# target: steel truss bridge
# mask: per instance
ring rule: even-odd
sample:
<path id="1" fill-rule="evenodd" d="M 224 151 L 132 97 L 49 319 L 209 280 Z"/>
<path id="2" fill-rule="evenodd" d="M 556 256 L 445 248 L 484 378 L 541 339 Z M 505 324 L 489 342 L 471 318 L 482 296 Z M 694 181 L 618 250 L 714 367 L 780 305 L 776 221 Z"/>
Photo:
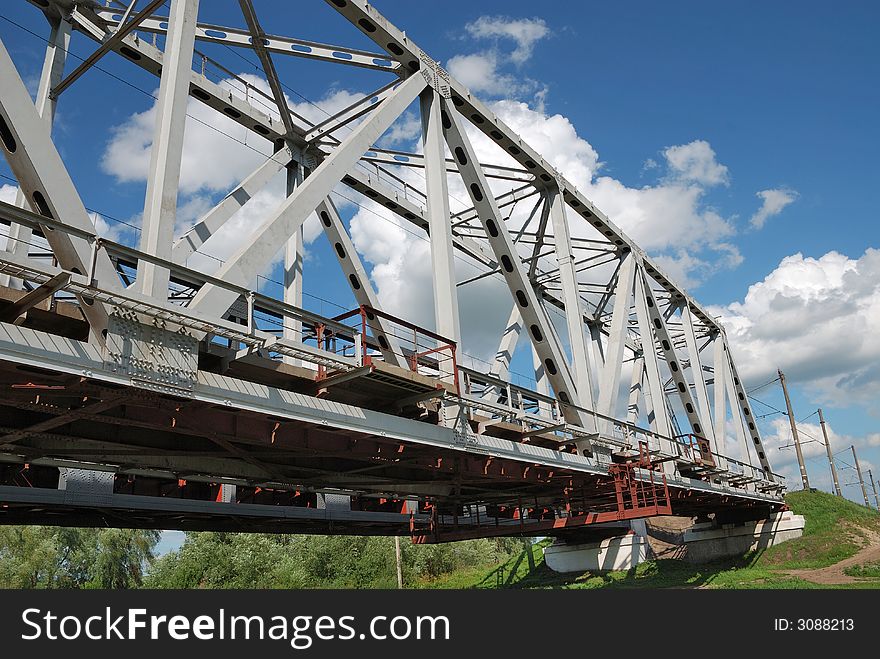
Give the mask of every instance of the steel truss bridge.
<path id="1" fill-rule="evenodd" d="M 240 28 L 200 23 L 198 0 L 111 2 L 29 0 L 47 18 L 45 60 L 35 102 L 0 41 L 0 134 L 6 159 L 19 187 L 16 204 L 0 203 L 0 218 L 9 234 L 0 272 L 0 522 L 247 531 L 406 534 L 421 542 L 499 535 L 560 535 L 600 523 L 666 514 L 758 519 L 783 507 L 784 480 L 773 473 L 722 327 L 564 176 L 409 38 L 363 0 L 328 0 L 321 10 L 339 15 L 339 35 L 360 32 L 374 45 L 372 51 L 266 34 L 268 5 L 242 0 Z M 101 238 L 50 134 L 55 108 L 64 91 L 105 58 L 120 58 L 160 79 L 140 242 L 136 248 Z M 385 312 L 332 196 L 347 188 L 430 240 L 436 325 L 431 332 Z M 229 117 L 274 153 L 182 235 L 173 235 L 180 175 L 183 152 L 187 104 L 193 100 Z M 327 67 L 358 66 L 375 74 L 377 90 L 316 125 L 291 109 L 274 63 L 281 58 L 317 60 Z M 470 369 L 461 338 L 455 258 L 506 284 L 511 312 L 491 367 Z M 316 212 L 358 306 L 349 313 L 327 318 L 302 308 L 302 225 Z M 193 264 L 207 242 L 277 175 L 286 177 L 287 197 L 242 236 L 236 251 L 209 274 Z M 261 64 L 270 92 L 256 88 L 201 51 L 211 43 L 251 52 Z M 417 154 L 380 148 L 377 142 L 412 105 L 421 112 L 422 148 Z M 283 248 L 285 280 L 280 300 L 258 292 L 256 278 Z M 515 385 L 510 363 L 518 342 L 531 347 L 536 377 L 530 386 Z M 66 56 L 72 39 L 95 42 L 92 54 L 78 62 Z M 496 158 L 479 157 L 472 139 L 481 132 L 495 145 Z M 450 185 L 466 190 L 466 208 L 451 211 Z"/>

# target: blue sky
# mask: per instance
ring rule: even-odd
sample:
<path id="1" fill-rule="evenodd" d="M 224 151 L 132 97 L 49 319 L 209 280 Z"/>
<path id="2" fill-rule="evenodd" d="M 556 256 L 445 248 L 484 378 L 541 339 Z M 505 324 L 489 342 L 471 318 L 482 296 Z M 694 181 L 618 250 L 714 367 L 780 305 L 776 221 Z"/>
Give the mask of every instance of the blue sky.
<path id="1" fill-rule="evenodd" d="M 492 102 L 526 103 L 518 117 L 572 137 L 558 155 L 589 169 L 585 192 L 632 234 L 649 241 L 649 250 L 668 260 L 672 271 L 688 281 L 695 296 L 724 317 L 745 378 L 760 386 L 778 366 L 788 372 L 798 419 L 822 405 L 833 430 L 835 451 L 856 442 L 864 464 L 880 466 L 880 377 L 880 339 L 870 331 L 880 325 L 880 257 L 868 249 L 880 247 L 876 210 L 880 205 L 877 116 L 880 109 L 880 48 L 876 40 L 880 11 L 874 3 L 716 3 L 694 2 L 565 3 L 565 13 L 531 2 L 396 2 L 376 1 L 376 7 L 460 78 L 472 76 L 480 97 Z M 145 187 L 136 164 L 107 160 L 111 145 L 123 150 L 135 145 L 151 117 L 133 118 L 151 108 L 157 80 L 111 55 L 61 97 L 55 138 L 88 206 L 100 212 L 120 240 L 135 241 L 137 234 L 109 217 L 137 224 Z M 308 108 L 311 101 L 327 108 L 388 81 L 380 74 L 339 66 L 275 58 L 291 100 Z M 255 2 L 266 31 L 374 50 L 369 41 L 322 3 Z M 45 22 L 33 7 L 22 1 L 4 8 L 0 34 L 25 80 L 34 87 L 42 61 L 41 38 L 48 34 Z M 328 314 L 336 309 L 318 298 L 353 306 L 322 238 L 309 245 L 305 304 Z M 688 237 L 682 249 L 661 238 L 670 222 L 652 199 L 681 191 L 695 195 L 680 211 L 693 217 L 678 228 Z M 365 212 L 350 207 L 343 214 L 362 230 L 357 242 L 387 296 L 395 291 L 393 280 L 380 278 L 390 267 L 370 240 Z M 225 192 L 221 175 L 196 177 L 180 199 L 194 217 Z M 243 27 L 236 1 L 202 1 L 202 20 Z M 229 49 L 205 46 L 205 51 L 238 74 L 257 74 L 252 63 Z M 787 201 L 757 229 L 750 222 L 762 206 L 761 191 L 778 191 Z M 772 446 L 786 443 L 785 418 L 765 407 L 764 432 Z M 810 474 L 821 488 L 829 485 L 821 444 L 808 444 Z M 793 451 L 774 449 L 770 458 L 792 477 Z M 755 395 L 778 409 L 784 404 L 774 384 Z M 661 211 L 650 223 L 628 218 L 630 202 L 644 212 Z M 494 86 L 475 73 L 474 65 L 487 66 L 504 84 Z M 74 34 L 72 53 L 86 56 L 94 43 Z M 814 417 L 803 424 L 807 434 L 818 435 Z M 687 156 L 684 166 L 675 168 L 675 153 Z M 762 282 L 747 302 L 749 287 Z"/>

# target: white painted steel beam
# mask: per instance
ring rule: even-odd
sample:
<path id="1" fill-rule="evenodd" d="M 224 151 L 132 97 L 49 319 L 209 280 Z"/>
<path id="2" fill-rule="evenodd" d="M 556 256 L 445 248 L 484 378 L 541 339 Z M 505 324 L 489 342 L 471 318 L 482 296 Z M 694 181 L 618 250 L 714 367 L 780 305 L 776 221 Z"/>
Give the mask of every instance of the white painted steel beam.
<path id="1" fill-rule="evenodd" d="M 427 202 L 427 211 L 429 226 L 436 332 L 460 345 L 461 338 L 451 223 L 449 209 L 449 197 L 445 159 L 443 128 L 441 124 L 441 97 L 434 88 L 427 88 L 420 94 L 420 105 L 422 124 L 422 140 L 424 149 Z"/>
<path id="2" fill-rule="evenodd" d="M 717 454 L 719 452 L 716 440 L 710 409 L 709 398 L 699 347 L 697 343 L 692 312 L 689 304 L 685 303 L 681 308 L 681 315 L 684 334 L 690 362 L 690 370 L 695 388 L 695 395 L 705 436 L 709 441 L 713 451 Z"/>
<path id="3" fill-rule="evenodd" d="M 582 309 L 574 257 L 572 252 L 569 226 L 561 191 L 551 192 L 548 199 L 553 230 L 553 238 L 555 246 L 555 254 L 559 269 L 572 362 L 574 379 L 582 404 L 589 409 L 595 409 L 590 372 L 591 368 L 585 332 L 584 313 Z"/>
<path id="4" fill-rule="evenodd" d="M 389 97 L 332 152 L 274 212 L 270 214 L 233 255 L 218 270 L 216 277 L 244 286 L 250 285 L 285 242 L 302 224 L 367 150 L 390 126 L 418 95 L 426 84 L 422 76 L 413 76 L 400 84 L 393 96 Z M 235 293 L 208 283 L 196 294 L 191 307 L 219 317 L 225 313 L 238 297 Z"/>
<path id="5" fill-rule="evenodd" d="M 655 432 L 669 437 L 673 435 L 671 422 L 667 410 L 665 393 L 659 367 L 659 361 L 657 357 L 655 340 L 648 306 L 647 285 L 641 271 L 641 265 L 637 265 L 634 286 L 634 297 L 637 321 L 642 342 L 642 351 L 648 384 L 647 395 L 650 399 L 650 409 L 653 414 L 651 421 L 652 428 Z"/>
<path id="6" fill-rule="evenodd" d="M 595 427 L 595 418 L 581 411 L 583 405 L 562 347 L 557 341 L 540 299 L 528 279 L 523 264 L 505 224 L 472 146 L 459 122 L 458 112 L 451 105 L 444 102 L 443 130 L 446 141 L 458 165 L 470 198 L 479 215 L 489 243 L 521 314 L 529 336 L 545 368 L 546 375 L 557 397 L 563 405 L 566 420 L 588 429 Z"/>
<path id="7" fill-rule="evenodd" d="M 172 261 L 172 247 L 184 140 L 195 29 L 199 4 L 198 0 L 172 0 L 168 34 L 156 110 L 156 119 L 147 186 L 140 245 L 142 251 L 168 261 Z M 143 294 L 161 299 L 168 299 L 169 270 L 142 260 L 138 265 L 137 286 Z"/>
<path id="8" fill-rule="evenodd" d="M 44 118 L 40 117 L 1 39 L 0 42 L 0 78 L 3 82 L 3 89 L 0 95 L 0 131 L 4 155 L 29 203 L 36 212 L 84 231 L 94 232 L 94 225 L 53 142 Z M 92 254 L 88 243 L 63 232 L 47 230 L 43 231 L 55 256 L 63 268 L 85 274 L 91 272 Z M 95 341 L 103 341 L 102 331 L 107 327 L 107 311 L 98 303 L 81 301 L 81 309 L 89 322 Z M 94 273 L 104 286 L 112 290 L 120 289 L 121 285 L 115 268 L 106 254 L 97 254 Z"/>
<path id="9" fill-rule="evenodd" d="M 380 71 L 399 73 L 400 65 L 382 53 L 377 53 L 328 44 L 287 37 L 265 35 L 265 49 L 271 53 L 316 60 L 337 64 L 350 65 Z M 251 37 L 247 30 L 203 23 L 198 23 L 195 39 L 201 41 L 248 49 L 252 48 Z M 165 34 L 167 27 L 167 17 L 153 16 L 142 21 L 137 30 L 157 34 Z M 118 26 L 121 18 L 118 11 L 107 9 L 96 9 L 95 12 L 103 24 L 112 28 Z"/>
<path id="10" fill-rule="evenodd" d="M 678 395 L 687 417 L 693 433 L 701 437 L 707 437 L 707 429 L 711 419 L 706 422 L 701 418 L 690 389 L 689 384 L 684 375 L 684 369 L 681 359 L 676 350 L 672 336 L 667 325 L 667 320 L 661 312 L 647 276 L 642 271 L 642 276 L 651 327 L 659 345 Z M 646 351 L 646 336 L 642 333 L 643 351 Z"/>
<path id="11" fill-rule="evenodd" d="M 71 27 L 67 21 L 57 20 L 52 24 L 35 101 L 36 111 L 50 133 L 53 125 L 56 102 L 50 93 L 52 88 L 59 82 L 62 76 L 70 43 Z M 31 245 L 32 232 L 28 227 L 13 223 L 10 228 L 5 251 L 26 256 Z M 19 188 L 16 193 L 15 205 L 24 208 L 30 206 L 23 190 Z M 11 283 L 9 275 L 0 274 L 0 285 L 9 286 Z"/>
<path id="12" fill-rule="evenodd" d="M 635 273 L 635 258 L 631 251 L 622 256 L 614 296 L 615 296 L 607 348 L 605 354 L 604 365 L 601 372 L 597 410 L 601 414 L 610 417 L 615 417 L 620 376 L 626 343 L 633 292 Z"/>
<path id="13" fill-rule="evenodd" d="M 317 206 L 317 213 L 320 221 L 358 305 L 371 307 L 381 311 L 382 307 L 365 268 L 333 202 L 328 198 Z M 371 318 L 367 316 L 367 324 L 381 347 L 384 361 L 396 366 L 404 366 L 402 359 L 403 352 L 394 334 L 394 328 L 383 318 L 375 315 Z"/>
<path id="14" fill-rule="evenodd" d="M 215 206 L 204 215 L 174 242 L 172 249 L 172 261 L 183 264 L 195 252 L 232 217 L 261 190 L 292 160 L 292 152 L 286 146 L 271 156 L 230 192 Z"/>

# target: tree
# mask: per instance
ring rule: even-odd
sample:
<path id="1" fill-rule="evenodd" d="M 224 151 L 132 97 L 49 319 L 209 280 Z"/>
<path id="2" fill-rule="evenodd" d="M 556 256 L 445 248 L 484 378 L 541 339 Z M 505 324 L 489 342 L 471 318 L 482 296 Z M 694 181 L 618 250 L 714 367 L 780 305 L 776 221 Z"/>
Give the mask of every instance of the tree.
<path id="1" fill-rule="evenodd" d="M 134 588 L 141 585 L 144 569 L 154 558 L 154 550 L 159 538 L 159 532 L 146 530 L 93 529 L 35 526 L 0 526 L 0 588 Z"/>

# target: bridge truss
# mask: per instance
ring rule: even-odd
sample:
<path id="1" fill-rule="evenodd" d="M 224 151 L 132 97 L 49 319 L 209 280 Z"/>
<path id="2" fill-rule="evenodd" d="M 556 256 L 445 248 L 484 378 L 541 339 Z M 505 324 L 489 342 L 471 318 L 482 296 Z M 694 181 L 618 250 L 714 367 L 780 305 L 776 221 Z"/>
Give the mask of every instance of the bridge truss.
<path id="1" fill-rule="evenodd" d="M 338 14 L 341 34 L 360 32 L 375 45 L 370 51 L 268 34 L 252 0 L 241 0 L 241 28 L 199 23 L 199 0 L 112 2 L 29 0 L 48 20 L 48 48 L 35 102 L 0 41 L 0 138 L 19 191 L 15 205 L 0 202 L 0 218 L 10 234 L 0 264 L 0 522 L 308 532 L 410 533 L 421 542 L 507 534 L 556 534 L 593 524 L 662 514 L 763 516 L 781 507 L 784 483 L 772 470 L 722 327 L 564 176 L 409 38 L 363 0 L 328 0 L 326 11 Z M 56 106 L 63 92 L 104 58 L 119 57 L 159 78 L 157 114 L 139 245 L 129 246 L 100 237 L 50 133 Z M 372 202 L 430 240 L 435 327 L 428 330 L 385 312 L 333 197 L 340 188 Z M 183 136 L 190 100 L 222 113 L 271 147 L 272 155 L 182 235 L 174 235 L 181 164 L 185 157 Z M 284 56 L 370 70 L 377 89 L 316 124 L 290 109 L 275 62 Z M 359 307 L 332 319 L 303 309 L 302 223 L 316 213 Z M 511 313 L 491 366 L 475 369 L 462 344 L 458 290 L 484 277 L 503 278 Z M 195 265 L 204 245 L 276 176 L 287 176 L 287 197 L 242 238 L 236 251 L 211 273 Z M 259 59 L 270 92 L 256 88 L 199 50 L 206 43 L 247 50 Z M 413 106 L 419 109 L 423 139 L 418 153 L 380 148 L 379 139 Z M 286 282 L 279 299 L 259 292 L 255 282 L 282 249 Z M 531 349 L 536 377 L 528 387 L 512 381 L 511 362 L 518 343 Z M 66 57 L 73 37 L 95 43 L 92 55 L 77 63 Z M 474 145 L 479 135 L 496 144 L 496 158 L 481 158 Z M 465 208 L 451 210 L 450 185 L 466 190 Z M 455 260 L 464 260 L 477 275 L 457 282 Z"/>

